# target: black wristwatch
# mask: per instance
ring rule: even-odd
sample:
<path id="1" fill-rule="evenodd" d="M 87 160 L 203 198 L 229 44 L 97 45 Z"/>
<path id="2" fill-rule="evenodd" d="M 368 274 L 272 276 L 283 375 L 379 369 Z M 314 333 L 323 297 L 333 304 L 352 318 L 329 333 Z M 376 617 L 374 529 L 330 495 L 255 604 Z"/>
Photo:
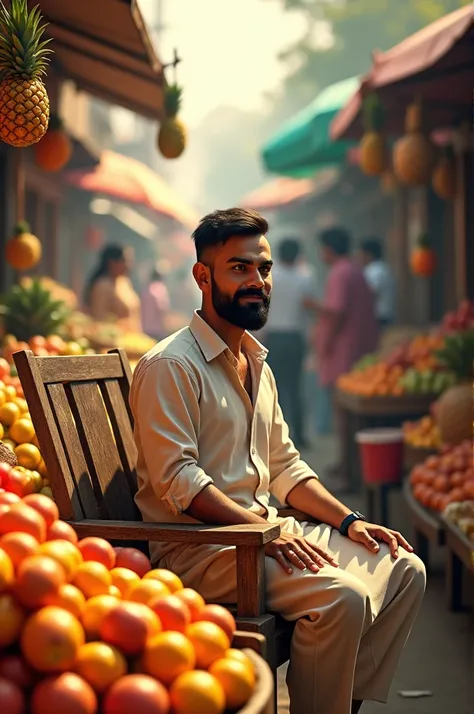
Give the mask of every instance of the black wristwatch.
<path id="1" fill-rule="evenodd" d="M 357 520 L 361 520 L 366 521 L 366 517 L 361 513 L 356 510 L 345 517 L 341 523 L 339 529 L 340 534 L 347 537 L 349 527 L 353 522 Z"/>

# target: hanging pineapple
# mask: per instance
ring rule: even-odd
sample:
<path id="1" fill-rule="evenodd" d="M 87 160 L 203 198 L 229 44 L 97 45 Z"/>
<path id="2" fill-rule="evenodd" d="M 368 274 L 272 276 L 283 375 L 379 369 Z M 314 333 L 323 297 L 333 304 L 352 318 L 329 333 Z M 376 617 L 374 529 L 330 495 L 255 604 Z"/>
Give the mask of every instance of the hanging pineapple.
<path id="1" fill-rule="evenodd" d="M 443 149 L 442 155 L 434 169 L 432 177 L 432 185 L 435 192 L 441 199 L 448 200 L 454 198 L 456 194 L 456 167 L 455 158 L 452 146 L 447 145 Z"/>
<path id="2" fill-rule="evenodd" d="M 34 146 L 34 151 L 36 164 L 43 170 L 49 172 L 56 172 L 62 170 L 68 163 L 71 157 L 73 149 L 71 139 L 67 133 L 63 128 L 61 119 L 57 115 L 52 115 L 49 122 L 49 126 L 47 131 L 43 138 Z"/>
<path id="3" fill-rule="evenodd" d="M 180 109 L 182 96 L 182 89 L 177 83 L 165 87 L 164 103 L 165 113 L 166 117 L 160 127 L 158 135 L 158 147 L 162 155 L 168 159 L 174 159 L 179 157 L 184 151 L 186 146 L 187 134 L 185 126 L 177 117 Z"/>
<path id="4" fill-rule="evenodd" d="M 428 235 L 426 233 L 422 233 L 419 238 L 416 246 L 412 251 L 410 257 L 410 266 L 413 274 L 418 276 L 429 277 L 433 274 L 436 268 L 436 255 L 431 247 Z"/>
<path id="5" fill-rule="evenodd" d="M 42 78 L 45 73 L 51 51 L 47 46 L 50 41 L 41 39 L 45 29 L 39 8 L 28 9 L 27 0 L 12 0 L 10 11 L 0 2 L 0 137 L 5 143 L 17 147 L 27 147 L 39 141 L 47 130 L 49 118 L 49 99 Z"/>
<path id="6" fill-rule="evenodd" d="M 423 132 L 422 102 L 418 101 L 407 107 L 405 123 L 406 134 L 395 143 L 393 154 L 393 163 L 395 175 L 401 183 L 412 186 L 426 185 L 430 179 L 434 161 L 434 149 L 430 140 Z"/>
<path id="7" fill-rule="evenodd" d="M 387 167 L 387 153 L 385 140 L 381 132 L 383 121 L 383 108 L 377 94 L 373 93 L 365 97 L 362 108 L 365 131 L 359 146 L 360 151 L 359 164 L 362 172 L 367 175 L 371 176 L 375 176 L 383 174 Z"/>
<path id="8" fill-rule="evenodd" d="M 15 226 L 13 237 L 7 243 L 5 249 L 5 256 L 6 260 L 15 271 L 23 271 L 31 269 L 41 260 L 42 250 L 41 244 L 38 238 L 30 232 L 30 227 L 26 222 L 22 221 Z"/>

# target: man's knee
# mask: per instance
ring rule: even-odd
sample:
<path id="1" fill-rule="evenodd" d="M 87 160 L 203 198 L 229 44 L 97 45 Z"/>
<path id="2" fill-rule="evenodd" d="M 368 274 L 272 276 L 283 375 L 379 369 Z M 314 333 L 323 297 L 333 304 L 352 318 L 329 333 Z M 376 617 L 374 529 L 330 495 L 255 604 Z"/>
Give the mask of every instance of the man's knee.
<path id="1" fill-rule="evenodd" d="M 411 588 L 424 592 L 426 585 L 426 569 L 424 563 L 416 554 L 407 552 L 403 549 L 399 550 L 398 566 L 404 568 L 404 581 L 409 583 Z"/>
<path id="2" fill-rule="evenodd" d="M 345 577 L 337 584 L 337 597 L 335 602 L 335 606 L 339 616 L 345 620 L 363 622 L 370 609 L 370 599 L 368 587 L 361 580 L 351 577 L 349 578 Z"/>

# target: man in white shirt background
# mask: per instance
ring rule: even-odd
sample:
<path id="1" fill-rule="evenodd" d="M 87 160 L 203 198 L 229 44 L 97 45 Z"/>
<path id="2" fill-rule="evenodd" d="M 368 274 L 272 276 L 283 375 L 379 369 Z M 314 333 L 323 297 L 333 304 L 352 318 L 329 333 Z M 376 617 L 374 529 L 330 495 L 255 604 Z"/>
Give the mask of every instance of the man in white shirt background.
<path id="1" fill-rule="evenodd" d="M 263 339 L 269 350 L 268 361 L 274 373 L 279 394 L 280 403 L 290 428 L 290 433 L 298 449 L 305 446 L 304 431 L 303 373 L 307 342 L 308 320 L 309 316 L 303 304 L 304 298 L 314 297 L 315 287 L 315 278 L 311 269 L 300 262 L 301 250 L 301 243 L 296 238 L 284 238 L 277 247 L 278 262 L 273 266 L 274 285 L 272 295 L 272 303 Z"/>
<path id="2" fill-rule="evenodd" d="M 366 280 L 374 294 L 375 298 L 375 308 L 376 316 L 380 329 L 393 323 L 395 316 L 395 286 L 393 274 L 390 267 L 384 259 L 383 252 L 383 248 L 381 242 L 375 238 L 367 238 L 362 241 L 360 247 L 360 255 Z"/>

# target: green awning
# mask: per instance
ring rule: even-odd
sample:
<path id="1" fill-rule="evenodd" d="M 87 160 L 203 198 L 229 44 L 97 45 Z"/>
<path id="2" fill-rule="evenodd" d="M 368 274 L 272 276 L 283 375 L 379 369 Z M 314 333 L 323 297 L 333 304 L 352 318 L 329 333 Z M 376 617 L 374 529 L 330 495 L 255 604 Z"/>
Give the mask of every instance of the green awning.
<path id="1" fill-rule="evenodd" d="M 354 146 L 354 142 L 350 141 L 333 142 L 330 137 L 330 125 L 332 120 L 359 87 L 359 77 L 352 77 L 324 88 L 308 106 L 284 124 L 280 130 L 263 146 L 262 153 L 263 162 L 267 171 L 285 176 L 300 177 L 312 176 L 319 168 L 338 165 L 345 159 L 348 148 Z"/>

